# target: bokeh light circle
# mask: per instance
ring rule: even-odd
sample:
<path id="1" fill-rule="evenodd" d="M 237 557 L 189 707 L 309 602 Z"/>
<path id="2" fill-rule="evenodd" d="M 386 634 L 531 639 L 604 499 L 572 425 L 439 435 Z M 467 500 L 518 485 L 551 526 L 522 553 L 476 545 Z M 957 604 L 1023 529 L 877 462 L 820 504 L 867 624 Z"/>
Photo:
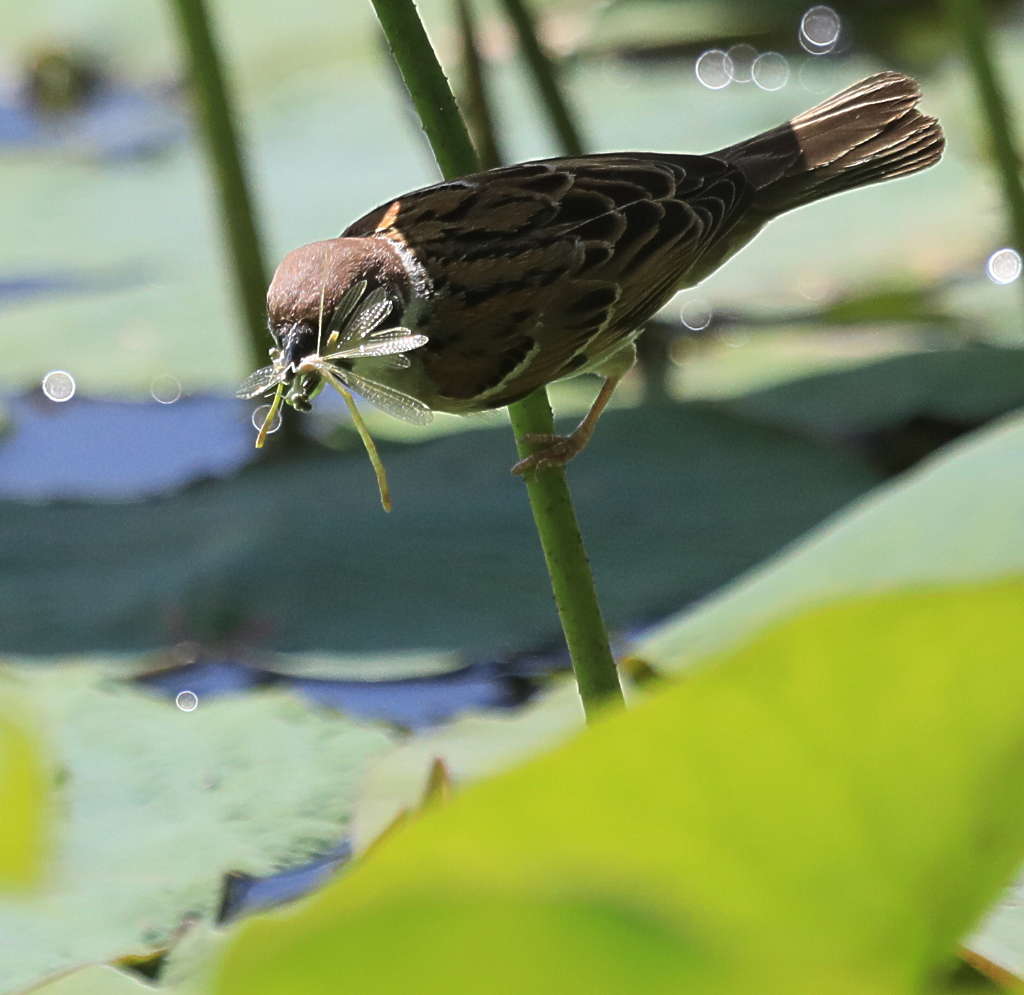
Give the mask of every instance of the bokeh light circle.
<path id="1" fill-rule="evenodd" d="M 703 331 L 710 325 L 713 315 L 713 310 L 708 302 L 702 299 L 696 298 L 683 302 L 679 312 L 679 317 L 682 324 L 690 331 Z"/>
<path id="2" fill-rule="evenodd" d="M 271 404 L 263 404 L 258 407 L 252 412 L 251 421 L 253 426 L 257 431 L 261 430 L 264 422 L 271 408 Z M 269 435 L 279 430 L 282 424 L 282 416 L 280 410 L 277 411 L 273 420 L 266 430 Z"/>
<path id="3" fill-rule="evenodd" d="M 726 53 L 732 75 L 732 81 L 739 83 L 749 83 L 752 78 L 751 73 L 752 65 L 758 55 L 758 51 L 754 46 L 747 43 L 739 43 L 730 47 Z"/>
<path id="4" fill-rule="evenodd" d="M 812 55 L 822 55 L 830 53 L 835 47 L 838 41 L 841 29 L 841 19 L 834 9 L 825 5 L 817 5 L 808 9 L 802 16 L 798 35 L 801 46 Z"/>
<path id="5" fill-rule="evenodd" d="M 199 701 L 198 696 L 192 690 L 183 690 L 176 695 L 175 702 L 180 711 L 188 712 L 194 711 L 198 707 Z"/>
<path id="6" fill-rule="evenodd" d="M 698 81 L 708 89 L 717 90 L 726 87 L 734 80 L 734 69 L 731 59 L 725 51 L 713 49 L 704 52 L 698 58 L 695 65 L 695 71 Z"/>
<path id="7" fill-rule="evenodd" d="M 43 377 L 41 384 L 44 395 L 51 401 L 57 403 L 63 403 L 72 399 L 77 391 L 76 382 L 71 374 L 63 370 L 52 370 Z"/>
<path id="8" fill-rule="evenodd" d="M 775 52 L 766 52 L 759 55 L 754 61 L 751 68 L 751 75 L 754 82 L 758 87 L 766 91 L 774 91 L 782 89 L 788 83 L 790 72 L 788 60 L 782 54 Z"/>
<path id="9" fill-rule="evenodd" d="M 1018 279 L 1024 269 L 1024 262 L 1019 252 L 1012 248 L 1006 247 L 998 250 L 990 255 L 985 266 L 987 276 L 994 283 L 998 285 L 1006 285 L 1012 283 Z"/>
<path id="10" fill-rule="evenodd" d="M 162 374 L 153 378 L 150 385 L 150 393 L 153 399 L 159 403 L 166 405 L 173 404 L 182 397 L 182 385 L 176 378 L 168 374 Z"/>

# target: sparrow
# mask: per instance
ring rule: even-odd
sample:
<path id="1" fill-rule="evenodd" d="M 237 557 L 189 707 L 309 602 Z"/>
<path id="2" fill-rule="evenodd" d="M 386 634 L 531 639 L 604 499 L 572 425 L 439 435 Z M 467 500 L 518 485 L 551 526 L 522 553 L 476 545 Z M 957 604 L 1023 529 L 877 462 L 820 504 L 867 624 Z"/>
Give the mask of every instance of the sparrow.
<path id="1" fill-rule="evenodd" d="M 507 406 L 548 383 L 590 371 L 605 378 L 592 407 L 570 436 L 532 437 L 533 453 L 512 468 L 520 474 L 566 463 L 584 448 L 617 384 L 635 361 L 634 341 L 646 322 L 677 292 L 701 282 L 777 216 L 831 195 L 917 172 L 939 161 L 945 144 L 938 121 L 916 110 L 921 90 L 912 78 L 890 71 L 870 76 L 770 131 L 707 155 L 625 152 L 537 160 L 463 176 L 394 198 L 352 223 L 339 237 L 296 248 L 281 260 L 268 290 L 267 305 L 272 344 L 270 365 L 250 376 L 238 393 L 250 398 L 276 387 L 292 407 L 304 411 L 324 382 L 356 394 L 401 419 L 425 424 L 435 411 L 463 414 Z"/>

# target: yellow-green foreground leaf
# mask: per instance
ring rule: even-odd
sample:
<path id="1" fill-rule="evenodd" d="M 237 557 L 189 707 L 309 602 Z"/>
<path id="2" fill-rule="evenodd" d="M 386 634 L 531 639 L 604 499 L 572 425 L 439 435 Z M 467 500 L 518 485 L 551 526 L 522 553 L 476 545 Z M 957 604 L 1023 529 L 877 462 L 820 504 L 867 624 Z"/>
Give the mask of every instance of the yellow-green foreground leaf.
<path id="1" fill-rule="evenodd" d="M 742 648 L 623 713 L 615 714 L 553 753 L 472 788 L 385 840 L 365 862 L 298 909 L 252 920 L 228 948 L 215 987 L 219 995 L 308 991 L 439 992 L 739 992 L 918 993 L 932 985 L 967 931 L 1024 855 L 1024 694 L 1023 582 L 894 593 L 820 608 L 777 625 Z"/>
<path id="2" fill-rule="evenodd" d="M 46 773 L 41 757 L 37 740 L 25 721 L 13 714 L 16 707 L 6 695 L 0 705 L 0 889 L 28 887 L 37 882 L 42 873 L 47 849 L 45 833 Z"/>

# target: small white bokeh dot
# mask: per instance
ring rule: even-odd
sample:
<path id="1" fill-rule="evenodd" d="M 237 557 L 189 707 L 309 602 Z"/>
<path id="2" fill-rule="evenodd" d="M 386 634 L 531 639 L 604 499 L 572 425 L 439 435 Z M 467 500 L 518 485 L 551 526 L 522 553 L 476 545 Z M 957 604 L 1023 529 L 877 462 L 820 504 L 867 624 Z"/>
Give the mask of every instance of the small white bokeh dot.
<path id="1" fill-rule="evenodd" d="M 680 309 L 679 316 L 682 324 L 691 331 L 701 331 L 707 328 L 711 322 L 713 314 L 710 304 L 701 299 L 692 299 L 684 303 Z"/>
<path id="2" fill-rule="evenodd" d="M 988 278 L 994 283 L 1000 285 L 1006 285 L 1012 283 L 1020 277 L 1024 266 L 1021 255 L 1015 249 L 1007 247 L 998 250 L 989 257 L 985 267 Z"/>
<path id="3" fill-rule="evenodd" d="M 192 690 L 183 690 L 176 695 L 175 703 L 179 710 L 186 712 L 192 712 L 198 707 L 199 701 L 198 697 Z"/>
<path id="4" fill-rule="evenodd" d="M 767 91 L 781 90 L 788 83 L 790 72 L 789 63 L 784 56 L 776 52 L 764 52 L 755 59 L 751 68 L 751 75 L 754 82 L 761 89 Z"/>
<path id="5" fill-rule="evenodd" d="M 76 383 L 71 374 L 62 370 L 52 370 L 45 375 L 42 381 L 42 391 L 49 400 L 58 403 L 68 402 L 76 393 Z"/>
<path id="6" fill-rule="evenodd" d="M 727 86 L 734 80 L 734 68 L 731 60 L 727 53 L 721 50 L 714 49 L 703 52 L 696 61 L 695 70 L 698 81 L 708 89 L 717 90 Z"/>
<path id="7" fill-rule="evenodd" d="M 812 55 L 826 55 L 834 49 L 839 38 L 841 23 L 839 15 L 830 7 L 823 5 L 810 7 L 802 16 L 799 32 L 799 40 L 802 47 Z"/>
<path id="8" fill-rule="evenodd" d="M 263 424 L 272 406 L 268 404 L 264 404 L 256 408 L 252 413 L 251 420 L 254 428 L 261 430 Z M 271 434 L 277 431 L 281 427 L 282 421 L 282 417 L 280 411 L 275 413 L 274 419 L 271 424 L 267 427 L 267 433 Z"/>
<path id="9" fill-rule="evenodd" d="M 182 397 L 182 387 L 180 381 L 168 374 L 162 374 L 153 378 L 150 385 L 150 393 L 154 400 L 161 404 L 168 405 L 173 404 Z"/>

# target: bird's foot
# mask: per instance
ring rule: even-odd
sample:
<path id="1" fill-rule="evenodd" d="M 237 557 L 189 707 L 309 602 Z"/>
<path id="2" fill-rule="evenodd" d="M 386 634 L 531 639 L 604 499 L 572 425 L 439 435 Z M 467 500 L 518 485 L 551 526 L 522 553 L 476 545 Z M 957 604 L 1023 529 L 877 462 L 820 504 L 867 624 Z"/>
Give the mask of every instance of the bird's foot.
<path id="1" fill-rule="evenodd" d="M 528 434 L 523 438 L 529 445 L 541 447 L 530 455 L 520 460 L 512 467 L 511 472 L 521 476 L 531 471 L 538 471 L 563 466 L 578 454 L 586 445 L 587 437 L 581 433 L 576 432 L 567 436 L 548 434 Z"/>

